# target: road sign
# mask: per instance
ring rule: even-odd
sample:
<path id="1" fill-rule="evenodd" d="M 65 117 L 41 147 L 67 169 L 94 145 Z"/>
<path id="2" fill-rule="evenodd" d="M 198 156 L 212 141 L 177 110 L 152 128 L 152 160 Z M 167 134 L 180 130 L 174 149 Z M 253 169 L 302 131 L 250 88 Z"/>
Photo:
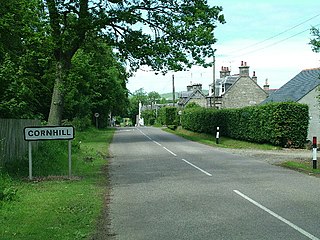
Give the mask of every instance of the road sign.
<path id="1" fill-rule="evenodd" d="M 60 127 L 54 126 L 46 126 L 44 127 L 25 127 L 24 130 L 24 139 L 27 141 L 48 140 L 69 140 L 74 139 L 74 130 L 73 126 L 62 126 L 64 127 L 58 126 Z"/>

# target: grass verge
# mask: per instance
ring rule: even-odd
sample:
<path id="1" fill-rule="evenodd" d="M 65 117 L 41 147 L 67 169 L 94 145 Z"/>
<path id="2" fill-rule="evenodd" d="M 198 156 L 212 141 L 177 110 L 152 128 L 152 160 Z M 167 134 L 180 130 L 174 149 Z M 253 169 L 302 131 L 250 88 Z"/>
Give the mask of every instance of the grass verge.
<path id="1" fill-rule="evenodd" d="M 268 144 L 260 144 L 244 141 L 237 140 L 225 137 L 223 137 L 219 138 L 219 144 L 216 143 L 216 137 L 210 134 L 198 133 L 186 130 L 180 127 L 175 130 L 172 130 L 167 128 L 163 129 L 168 132 L 173 133 L 189 140 L 197 142 L 216 147 L 224 148 L 245 149 L 249 149 L 270 150 L 278 150 L 282 148 L 275 146 Z"/>
<path id="2" fill-rule="evenodd" d="M 98 220 L 103 208 L 103 196 L 106 191 L 107 181 L 106 175 L 102 169 L 107 164 L 108 150 L 109 143 L 111 142 L 114 130 L 101 130 L 91 129 L 87 131 L 76 133 L 76 138 L 73 142 L 72 156 L 73 166 L 73 177 L 70 181 L 63 177 L 55 176 L 48 177 L 43 175 L 31 182 L 17 178 L 11 181 L 10 187 L 15 190 L 16 196 L 8 201 L 0 201 L 0 233 L 1 239 L 20 239 L 29 240 L 57 239 L 61 240 L 88 239 L 94 234 Z M 63 142 L 60 147 L 65 149 L 62 154 L 57 153 L 57 156 L 51 156 L 50 153 L 48 158 L 43 161 L 61 162 L 62 167 L 56 169 L 42 170 L 50 174 L 55 172 L 67 174 L 68 170 L 67 164 L 62 164 L 67 161 L 67 156 L 63 153 L 67 151 L 67 143 Z M 51 151 L 47 147 L 47 151 L 38 154 L 35 165 L 42 162 L 38 159 L 47 155 Z M 52 167 L 56 167 L 60 164 L 48 164 Z M 38 175 L 41 170 L 37 171 Z"/>
<path id="3" fill-rule="evenodd" d="M 312 161 L 308 160 L 304 160 L 306 161 L 288 161 L 278 164 L 279 166 L 287 168 L 304 173 L 309 175 L 313 175 L 317 177 L 320 177 L 320 169 L 313 169 Z"/>

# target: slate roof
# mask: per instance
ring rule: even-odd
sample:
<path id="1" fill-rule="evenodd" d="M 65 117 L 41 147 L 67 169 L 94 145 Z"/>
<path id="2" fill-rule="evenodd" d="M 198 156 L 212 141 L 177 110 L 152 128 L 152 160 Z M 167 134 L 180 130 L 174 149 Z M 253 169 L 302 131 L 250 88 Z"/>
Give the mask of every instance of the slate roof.
<path id="1" fill-rule="evenodd" d="M 196 90 L 190 91 L 181 92 L 179 97 L 180 99 L 179 98 L 179 103 L 177 104 L 184 105 L 190 101 L 190 99 L 199 99 L 204 98 L 206 97 L 204 93 L 201 90 L 197 89 Z"/>
<path id="2" fill-rule="evenodd" d="M 297 75 L 284 85 L 276 91 L 271 94 L 270 95 L 267 99 L 260 104 L 264 104 L 270 102 L 285 102 L 290 101 L 297 102 L 311 91 L 320 84 L 320 68 L 316 68 L 314 69 L 309 69 L 303 70 Z"/>

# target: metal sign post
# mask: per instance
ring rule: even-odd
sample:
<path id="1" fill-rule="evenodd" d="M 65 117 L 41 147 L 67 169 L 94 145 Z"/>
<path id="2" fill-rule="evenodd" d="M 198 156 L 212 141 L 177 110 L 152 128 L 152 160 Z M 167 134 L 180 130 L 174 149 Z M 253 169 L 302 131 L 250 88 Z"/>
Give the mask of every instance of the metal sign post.
<path id="1" fill-rule="evenodd" d="M 96 113 L 94 114 L 96 123 L 96 127 L 98 130 L 98 119 L 100 115 L 99 113 Z"/>
<path id="2" fill-rule="evenodd" d="M 47 126 L 43 127 L 39 126 L 40 127 L 25 127 L 24 130 L 24 137 L 25 141 L 28 141 L 29 149 L 29 179 L 32 180 L 32 141 L 47 140 L 68 140 L 68 153 L 69 173 L 69 178 L 71 178 L 71 165 L 72 161 L 71 152 L 71 140 L 74 139 L 74 127 L 72 126 L 56 127 L 58 126 Z"/>

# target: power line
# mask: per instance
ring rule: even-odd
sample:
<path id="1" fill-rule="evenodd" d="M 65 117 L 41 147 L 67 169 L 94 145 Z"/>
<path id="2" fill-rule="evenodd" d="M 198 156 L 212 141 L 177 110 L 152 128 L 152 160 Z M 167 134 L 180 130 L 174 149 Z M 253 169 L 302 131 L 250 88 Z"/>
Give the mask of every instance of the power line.
<path id="1" fill-rule="evenodd" d="M 250 54 L 256 52 L 263 50 L 267 48 L 272 47 L 287 40 L 292 38 L 305 32 L 310 31 L 310 29 L 305 29 L 307 30 L 304 30 L 298 33 L 292 35 L 288 37 L 275 42 L 268 45 L 260 48 L 258 49 L 253 50 L 249 52 L 241 54 L 234 56 L 235 57 L 245 56 Z M 320 24 L 316 24 L 318 25 L 315 25 L 315 27 L 320 26 Z"/>
<path id="2" fill-rule="evenodd" d="M 306 23 L 320 16 L 320 14 L 318 14 L 296 25 L 285 30 L 270 37 L 266 38 L 266 39 L 250 45 L 246 47 L 240 49 L 234 50 L 226 54 L 227 55 L 231 55 L 236 52 L 242 51 L 247 49 L 252 48 L 256 46 L 266 42 L 277 37 L 282 35 Z M 308 29 L 289 37 L 285 39 L 275 43 L 276 44 L 282 42 L 291 38 L 307 31 L 311 29 Z M 248 53 L 241 54 L 241 56 L 243 55 L 247 55 L 250 53 L 258 51 L 265 48 L 273 46 L 275 44 L 271 44 L 266 47 L 261 48 L 257 50 L 254 50 Z M 317 24 L 316 26 L 318 26 Z"/>

